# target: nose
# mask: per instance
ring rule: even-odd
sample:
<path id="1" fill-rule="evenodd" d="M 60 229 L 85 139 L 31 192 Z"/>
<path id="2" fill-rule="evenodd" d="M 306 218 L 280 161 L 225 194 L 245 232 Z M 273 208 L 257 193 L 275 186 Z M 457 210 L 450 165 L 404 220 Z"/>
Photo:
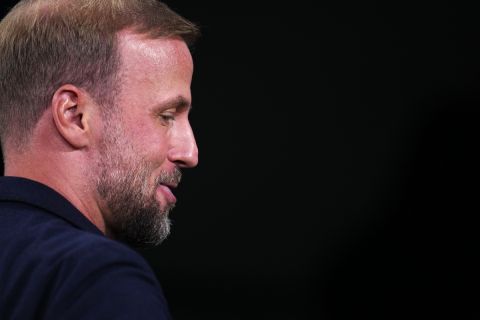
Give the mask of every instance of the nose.
<path id="1" fill-rule="evenodd" d="M 182 126 L 178 127 L 173 134 L 171 142 L 172 142 L 171 146 L 168 152 L 168 159 L 179 167 L 182 168 L 192 168 L 198 165 L 198 149 L 192 128 L 188 122 Z"/>

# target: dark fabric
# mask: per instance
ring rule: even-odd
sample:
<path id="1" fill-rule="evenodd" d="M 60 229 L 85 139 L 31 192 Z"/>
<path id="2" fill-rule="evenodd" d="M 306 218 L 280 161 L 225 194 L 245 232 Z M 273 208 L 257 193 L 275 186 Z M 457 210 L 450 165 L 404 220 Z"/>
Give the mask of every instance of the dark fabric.
<path id="1" fill-rule="evenodd" d="M 160 287 L 152 270 L 140 254 L 123 244 L 107 238 L 69 202 L 54 190 L 42 184 L 27 179 L 12 177 L 0 177 L 0 319 L 171 319 L 167 304 Z"/>

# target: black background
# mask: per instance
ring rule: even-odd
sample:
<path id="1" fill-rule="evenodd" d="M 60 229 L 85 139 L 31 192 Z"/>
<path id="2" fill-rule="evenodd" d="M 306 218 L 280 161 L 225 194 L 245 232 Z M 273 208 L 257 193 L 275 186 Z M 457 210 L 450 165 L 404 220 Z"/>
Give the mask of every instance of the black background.
<path id="1" fill-rule="evenodd" d="M 173 234 L 160 247 L 142 251 L 159 277 L 176 319 L 419 319 L 439 317 L 470 319 L 478 317 L 479 258 L 478 223 L 478 132 L 480 92 L 480 29 L 476 10 L 457 1 L 420 2 L 344 1 L 317 3 L 302 0 L 283 5 L 276 1 L 165 1 L 175 10 L 201 26 L 203 37 L 193 50 L 196 66 L 192 89 L 194 106 L 191 117 L 200 150 L 200 165 L 187 173 L 178 193 L 179 202 L 172 216 L 174 223 Z"/>

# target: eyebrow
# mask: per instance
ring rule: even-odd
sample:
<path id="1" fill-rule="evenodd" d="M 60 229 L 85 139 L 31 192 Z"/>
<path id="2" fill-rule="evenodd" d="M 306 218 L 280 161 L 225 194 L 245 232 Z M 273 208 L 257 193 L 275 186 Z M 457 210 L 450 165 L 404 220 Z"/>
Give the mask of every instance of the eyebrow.
<path id="1" fill-rule="evenodd" d="M 161 103 L 157 105 L 155 109 L 160 109 L 164 110 L 173 109 L 181 109 L 179 110 L 187 109 L 189 112 L 192 108 L 192 107 L 190 103 L 185 97 L 181 96 L 178 96 L 174 98 Z"/>

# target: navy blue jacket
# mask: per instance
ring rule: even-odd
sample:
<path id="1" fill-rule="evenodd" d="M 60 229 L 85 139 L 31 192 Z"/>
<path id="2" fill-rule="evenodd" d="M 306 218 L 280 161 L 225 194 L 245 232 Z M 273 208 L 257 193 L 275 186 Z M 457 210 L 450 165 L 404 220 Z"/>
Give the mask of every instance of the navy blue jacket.
<path id="1" fill-rule="evenodd" d="M 0 177 L 0 319 L 170 319 L 168 308 L 165 298 L 153 272 L 143 257 L 132 249 L 125 245 L 107 238 L 69 202 L 54 190 L 40 183 L 25 179 L 12 177 Z"/>

